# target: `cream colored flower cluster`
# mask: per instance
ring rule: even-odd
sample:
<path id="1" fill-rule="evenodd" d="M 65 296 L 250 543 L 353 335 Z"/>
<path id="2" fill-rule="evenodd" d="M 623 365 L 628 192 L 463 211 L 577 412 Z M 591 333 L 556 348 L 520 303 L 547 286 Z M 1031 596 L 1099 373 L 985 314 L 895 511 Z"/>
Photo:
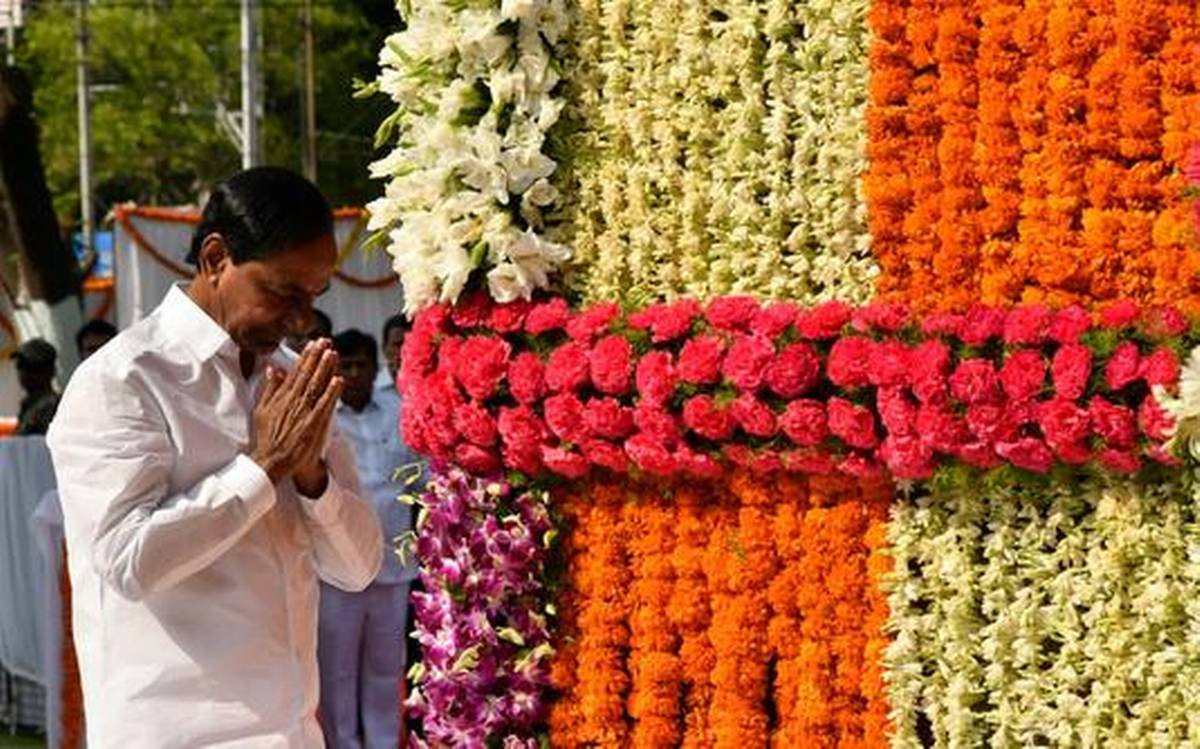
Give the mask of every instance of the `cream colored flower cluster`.
<path id="1" fill-rule="evenodd" d="M 923 733 L 930 732 L 938 746 L 1200 746 L 1200 723 L 1195 716 L 1200 693 L 1200 521 L 1194 490 L 1180 481 L 1151 484 L 1094 481 L 1080 485 L 1057 481 L 1048 491 L 1012 483 L 1009 488 L 974 488 L 897 502 L 889 532 L 895 564 L 890 583 L 890 630 L 894 639 L 886 658 L 895 747 L 920 747 Z"/>
<path id="2" fill-rule="evenodd" d="M 559 201 L 558 191 L 548 180 L 557 165 L 543 150 L 547 131 L 557 122 L 564 102 L 550 94 L 560 79 L 550 51 L 568 28 L 564 0 L 499 0 L 490 3 L 465 0 L 399 0 L 406 29 L 390 36 L 380 55 L 381 72 L 371 88 L 387 94 L 398 107 L 380 128 L 380 141 L 394 143 L 394 150 L 371 166 L 371 176 L 387 180 L 385 195 L 369 204 L 371 230 L 389 230 L 389 251 L 403 284 L 406 312 L 410 314 L 436 301 L 455 301 L 474 269 L 484 267 L 489 291 L 499 302 L 528 297 L 571 255 L 567 247 L 543 239 L 544 214 Z"/>
<path id="3" fill-rule="evenodd" d="M 578 125 L 566 142 L 561 186 L 570 185 L 569 218 L 555 236 L 575 248 L 570 282 L 588 301 L 631 295 L 639 299 L 743 293 L 808 302 L 836 299 L 860 302 L 870 299 L 878 269 L 871 256 L 859 176 L 866 169 L 864 111 L 867 95 L 867 0 L 731 0 L 722 3 L 705 0 L 578 0 L 571 4 L 572 32 L 563 53 L 569 120 Z"/>

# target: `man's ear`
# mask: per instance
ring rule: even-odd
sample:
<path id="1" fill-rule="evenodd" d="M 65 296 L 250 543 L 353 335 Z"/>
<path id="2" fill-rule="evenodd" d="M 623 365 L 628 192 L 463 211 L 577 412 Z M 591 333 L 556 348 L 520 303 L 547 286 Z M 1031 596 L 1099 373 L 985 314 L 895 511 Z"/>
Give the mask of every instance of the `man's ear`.
<path id="1" fill-rule="evenodd" d="M 222 235 L 214 232 L 207 235 L 203 240 L 197 256 L 199 275 L 214 284 L 227 267 L 232 264 L 232 258 L 227 244 Z"/>

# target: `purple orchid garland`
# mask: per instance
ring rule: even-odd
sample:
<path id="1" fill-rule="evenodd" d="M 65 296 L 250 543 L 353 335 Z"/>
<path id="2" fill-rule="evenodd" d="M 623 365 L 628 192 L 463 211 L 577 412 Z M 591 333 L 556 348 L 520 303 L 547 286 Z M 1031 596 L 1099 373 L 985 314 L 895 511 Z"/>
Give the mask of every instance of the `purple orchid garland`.
<path id="1" fill-rule="evenodd" d="M 550 659 L 553 653 L 547 616 L 553 613 L 545 588 L 544 572 L 554 534 L 545 490 L 518 489 L 502 478 L 480 479 L 453 467 L 435 467 L 426 489 L 416 500 L 420 507 L 415 549 L 425 592 L 413 594 L 417 636 L 423 648 L 423 660 L 410 671 L 412 690 L 406 705 L 410 715 L 421 720 L 423 736 L 410 736 L 410 747 L 537 749 L 545 739 L 546 694 L 550 684 Z"/>

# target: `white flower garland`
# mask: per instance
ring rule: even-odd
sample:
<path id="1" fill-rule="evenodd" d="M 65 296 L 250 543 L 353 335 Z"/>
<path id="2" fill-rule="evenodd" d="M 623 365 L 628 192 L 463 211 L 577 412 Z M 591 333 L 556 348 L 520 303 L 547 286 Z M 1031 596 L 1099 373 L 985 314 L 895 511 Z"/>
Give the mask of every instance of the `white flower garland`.
<path id="1" fill-rule="evenodd" d="M 588 301 L 631 294 L 654 298 L 685 294 L 706 298 L 729 292 L 812 302 L 836 298 L 859 303 L 870 299 L 878 269 L 871 256 L 859 176 L 866 169 L 867 0 L 815 0 L 800 4 L 784 0 L 658 0 L 649 4 L 624 0 L 581 0 L 571 5 L 573 33 L 563 52 L 570 119 L 581 123 L 564 156 L 574 195 L 557 235 L 575 248 L 571 282 Z"/>
<path id="2" fill-rule="evenodd" d="M 389 231 L 389 250 L 403 285 L 406 312 L 410 315 L 435 301 L 455 301 L 475 268 L 486 268 L 489 291 L 499 302 L 529 297 L 534 289 L 547 286 L 549 276 L 570 257 L 569 248 L 543 239 L 544 214 L 559 201 L 558 191 L 548 180 L 557 164 L 542 152 L 547 131 L 557 122 L 564 102 L 550 95 L 559 79 L 550 51 L 566 31 L 567 19 L 564 0 L 399 0 L 398 7 L 406 23 L 405 30 L 390 36 L 380 55 L 381 73 L 369 89 L 385 92 L 398 106 L 380 128 L 379 142 L 395 142 L 395 149 L 371 166 L 371 176 L 387 180 L 385 195 L 369 204 L 371 230 Z"/>
<path id="3" fill-rule="evenodd" d="M 1200 696 L 1200 605 L 1194 593 L 1200 583 L 1200 518 L 1195 491 L 1181 482 L 1146 485 L 1128 481 L 1058 486 L 1041 495 L 1028 488 L 975 489 L 898 502 L 889 532 L 896 564 L 889 585 L 893 641 L 886 658 L 895 747 L 918 747 L 926 730 L 939 746 L 1194 746 L 1200 742 L 1200 722 L 1194 709 Z"/>

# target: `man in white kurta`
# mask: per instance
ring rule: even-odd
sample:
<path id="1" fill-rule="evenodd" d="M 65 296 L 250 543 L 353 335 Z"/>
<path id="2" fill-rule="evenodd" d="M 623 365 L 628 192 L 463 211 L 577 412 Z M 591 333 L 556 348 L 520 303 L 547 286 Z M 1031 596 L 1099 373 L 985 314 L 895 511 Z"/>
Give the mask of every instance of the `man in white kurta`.
<path id="1" fill-rule="evenodd" d="M 315 748 L 324 745 L 315 715 L 319 699 L 316 654 L 318 577 L 344 589 L 361 590 L 375 577 L 382 559 L 382 535 L 373 509 L 359 497 L 353 459 L 343 440 L 327 431 L 332 409 L 342 383 L 328 373 L 337 361 L 327 342 L 312 345 L 289 375 L 295 358 L 277 347 L 286 334 L 311 322 L 311 301 L 328 282 L 336 257 L 327 205 L 312 186 L 284 170 L 260 169 L 237 174 L 213 194 L 192 247 L 199 274 L 186 291 L 176 287 L 152 314 L 125 331 L 76 370 L 48 436 L 61 496 L 73 591 L 74 621 L 90 749 Z"/>

